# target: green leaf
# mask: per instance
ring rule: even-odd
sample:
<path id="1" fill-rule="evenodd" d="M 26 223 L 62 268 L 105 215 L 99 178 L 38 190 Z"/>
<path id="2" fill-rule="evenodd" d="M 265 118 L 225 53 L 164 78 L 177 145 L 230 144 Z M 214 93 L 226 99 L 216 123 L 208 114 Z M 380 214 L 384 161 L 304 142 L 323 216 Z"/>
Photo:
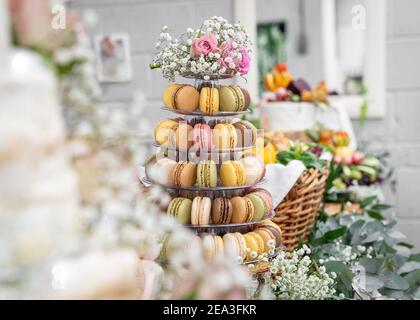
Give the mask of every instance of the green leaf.
<path id="1" fill-rule="evenodd" d="M 368 292 L 372 292 L 381 288 L 384 286 L 384 282 L 377 276 L 376 275 L 372 275 L 364 274 L 364 276 L 360 275 L 361 281 L 363 285 L 364 283 L 364 289 Z"/>
<path id="2" fill-rule="evenodd" d="M 414 245 L 404 242 L 398 242 L 397 244 L 400 246 L 407 247 L 405 248 L 413 249 L 414 247 Z M 417 261 L 420 261 L 420 253 L 419 256 L 419 260 Z"/>
<path id="3" fill-rule="evenodd" d="M 364 258 L 360 258 L 359 263 L 361 265 L 365 268 L 366 272 L 368 272 L 374 274 L 378 273 L 379 269 L 381 266 L 383 262 L 383 260 L 379 259 Z"/>
<path id="4" fill-rule="evenodd" d="M 354 277 L 354 275 L 352 272 L 343 262 L 339 261 L 330 261 L 325 263 L 325 267 L 327 271 L 327 272 L 332 273 L 330 272 L 335 272 L 342 281 L 347 289 L 348 290 L 352 290 L 352 281 Z"/>
<path id="5" fill-rule="evenodd" d="M 377 200 L 377 196 L 371 196 L 369 197 L 368 197 L 364 199 L 360 202 L 361 207 L 364 208 L 365 208 L 370 205 L 376 200 Z"/>
<path id="6" fill-rule="evenodd" d="M 373 208 L 371 209 L 381 211 L 383 210 L 386 210 L 394 207 L 392 205 L 384 204 L 377 204 L 371 207 Z"/>
<path id="7" fill-rule="evenodd" d="M 310 139 L 314 142 L 318 142 L 319 140 L 319 135 L 315 130 L 311 129 L 307 129 L 306 132 L 306 133 Z"/>
<path id="8" fill-rule="evenodd" d="M 400 274 L 405 273 L 409 273 L 416 270 L 420 270 L 420 262 L 412 261 L 408 261 L 410 262 L 406 262 L 400 269 L 399 267 L 398 273 Z"/>
<path id="9" fill-rule="evenodd" d="M 363 240 L 362 239 L 362 243 L 370 243 L 378 240 L 381 235 L 381 233 L 379 232 L 375 232 L 370 234 Z"/>
<path id="10" fill-rule="evenodd" d="M 391 289 L 398 290 L 407 290 L 410 286 L 410 284 L 408 280 L 395 273 L 392 273 L 387 281 L 385 281 L 384 287 Z"/>
<path id="11" fill-rule="evenodd" d="M 379 211 L 373 210 L 368 210 L 367 212 L 369 216 L 377 220 L 380 220 L 381 221 L 385 219 L 380 213 Z"/>
<path id="12" fill-rule="evenodd" d="M 348 228 L 344 226 L 339 228 L 338 228 L 334 230 L 329 231 L 324 234 L 324 238 L 328 241 L 334 240 L 342 236 L 346 233 L 347 229 Z"/>
<path id="13" fill-rule="evenodd" d="M 409 260 L 410 261 L 416 261 L 420 262 L 420 253 L 416 254 L 414 254 L 410 255 Z"/>
<path id="14" fill-rule="evenodd" d="M 415 285 L 420 284 L 420 270 L 416 270 L 414 271 L 413 271 L 404 276 L 404 278 L 409 284 L 411 286 Z"/>

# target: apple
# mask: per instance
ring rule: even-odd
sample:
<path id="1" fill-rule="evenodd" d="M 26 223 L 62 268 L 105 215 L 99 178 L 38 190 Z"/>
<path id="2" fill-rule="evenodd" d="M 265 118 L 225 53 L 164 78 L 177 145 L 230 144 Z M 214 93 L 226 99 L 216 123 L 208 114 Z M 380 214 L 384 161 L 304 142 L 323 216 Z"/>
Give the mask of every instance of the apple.
<path id="1" fill-rule="evenodd" d="M 279 101 L 285 101 L 287 99 L 288 95 L 288 91 L 284 88 L 281 88 L 277 89 L 277 90 L 275 94 L 276 94 L 276 100 Z"/>
<path id="2" fill-rule="evenodd" d="M 352 157 L 352 163 L 356 165 L 360 164 L 365 160 L 365 156 L 363 152 L 359 151 L 355 151 Z"/>
<path id="3" fill-rule="evenodd" d="M 343 159 L 343 163 L 348 166 L 352 164 L 352 157 L 346 157 Z"/>

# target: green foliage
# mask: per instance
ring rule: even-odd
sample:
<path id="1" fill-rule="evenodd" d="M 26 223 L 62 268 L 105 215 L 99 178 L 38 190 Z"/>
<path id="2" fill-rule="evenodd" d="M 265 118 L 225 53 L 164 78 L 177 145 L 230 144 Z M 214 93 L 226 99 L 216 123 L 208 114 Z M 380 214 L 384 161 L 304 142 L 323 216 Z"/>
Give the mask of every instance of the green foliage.
<path id="1" fill-rule="evenodd" d="M 368 197 L 362 202 L 365 215 L 344 215 L 329 217 L 322 213 L 311 235 L 310 244 L 313 254 L 313 258 L 319 262 L 323 262 L 328 272 L 333 272 L 337 274 L 336 288 L 338 293 L 343 293 L 347 298 L 372 299 L 381 295 L 396 299 L 411 299 L 420 297 L 420 254 L 410 254 L 411 245 L 401 241 L 405 236 L 395 230 L 396 220 L 388 217 L 382 213 L 392 206 L 379 203 L 377 197 Z"/>
<path id="2" fill-rule="evenodd" d="M 281 164 L 286 165 L 293 160 L 300 160 L 304 164 L 307 169 L 313 168 L 320 171 L 324 169 L 326 165 L 326 161 L 318 159 L 319 158 L 307 150 L 308 146 L 304 146 L 298 145 L 299 146 L 294 146 L 288 150 L 278 153 L 277 159 Z"/>

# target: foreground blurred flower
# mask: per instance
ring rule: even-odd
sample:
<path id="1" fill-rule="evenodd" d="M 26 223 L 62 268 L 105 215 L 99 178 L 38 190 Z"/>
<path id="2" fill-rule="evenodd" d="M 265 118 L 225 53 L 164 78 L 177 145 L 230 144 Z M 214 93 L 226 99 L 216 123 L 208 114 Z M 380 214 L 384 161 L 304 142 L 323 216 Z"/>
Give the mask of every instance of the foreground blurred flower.
<path id="1" fill-rule="evenodd" d="M 66 29 L 52 29 L 51 22 L 53 18 L 48 0 L 10 0 L 11 17 L 16 37 L 16 42 L 20 45 L 27 47 L 40 49 L 46 52 L 51 52 L 56 49 L 63 46 L 68 46 L 74 43 L 75 39 L 74 26 L 77 22 L 78 18 L 74 12 L 68 11 L 65 18 L 66 25 Z"/>

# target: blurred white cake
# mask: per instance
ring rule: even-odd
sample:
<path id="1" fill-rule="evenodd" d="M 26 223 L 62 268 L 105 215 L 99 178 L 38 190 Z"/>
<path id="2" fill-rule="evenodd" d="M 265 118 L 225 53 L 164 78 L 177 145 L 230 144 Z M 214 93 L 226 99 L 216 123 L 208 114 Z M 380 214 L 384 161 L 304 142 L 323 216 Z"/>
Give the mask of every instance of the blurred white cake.
<path id="1" fill-rule="evenodd" d="M 73 237 L 80 229 L 80 220 L 78 205 L 77 177 L 71 168 L 65 146 L 65 130 L 57 97 L 56 82 L 54 77 L 44 66 L 38 57 L 25 51 L 15 51 L 2 55 L 0 61 L 0 94 L 2 103 L 0 113 L 0 266 L 12 266 L 16 267 L 35 264 L 48 256 L 60 255 L 71 251 L 79 237 Z"/>
<path id="2" fill-rule="evenodd" d="M 314 104 L 306 102 L 291 102 L 286 101 L 282 102 L 264 102 L 261 106 L 261 115 L 263 127 L 266 130 L 287 132 L 302 131 L 313 128 L 316 123 L 316 108 Z"/>

